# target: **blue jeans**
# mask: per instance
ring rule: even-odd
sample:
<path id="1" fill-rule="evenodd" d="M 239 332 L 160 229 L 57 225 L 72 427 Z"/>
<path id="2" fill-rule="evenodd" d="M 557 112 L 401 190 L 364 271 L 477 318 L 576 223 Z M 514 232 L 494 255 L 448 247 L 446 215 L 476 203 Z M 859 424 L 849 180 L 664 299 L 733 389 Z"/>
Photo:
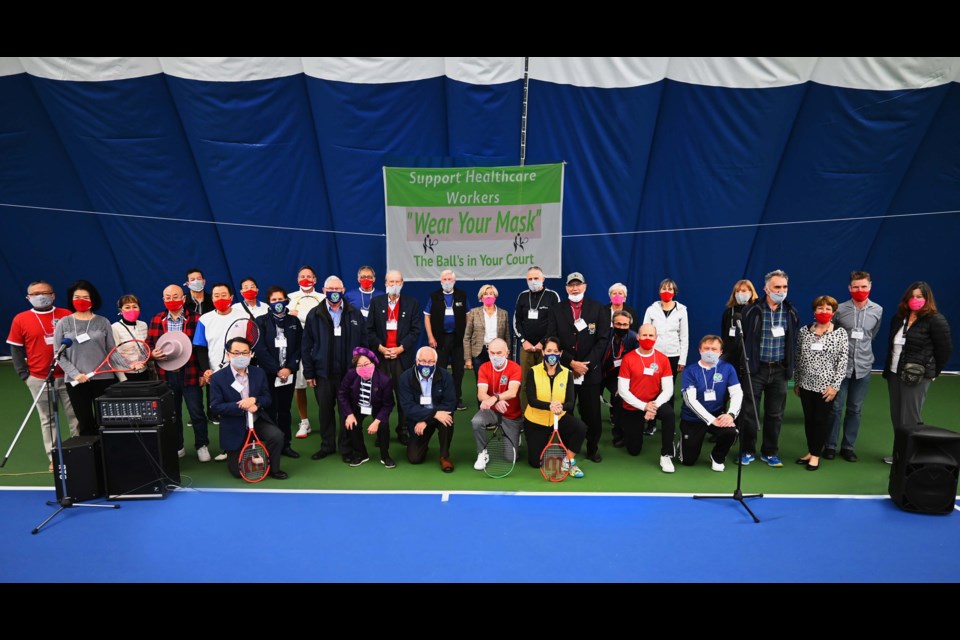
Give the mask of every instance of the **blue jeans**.
<path id="1" fill-rule="evenodd" d="M 760 363 L 758 372 L 752 375 L 752 387 L 754 399 L 758 403 L 763 402 L 763 442 L 761 451 L 762 455 L 770 456 L 778 453 L 779 446 L 778 442 L 787 398 L 787 379 L 786 370 L 782 364 Z M 742 423 L 742 452 L 755 454 L 759 427 L 749 393 L 745 393 L 743 409 L 740 415 Z"/>
<path id="2" fill-rule="evenodd" d="M 870 381 L 870 373 L 859 379 L 851 378 L 844 379 L 833 403 L 833 408 L 830 420 L 830 428 L 825 447 L 836 450 L 841 426 L 841 416 L 843 419 L 843 436 L 841 450 L 854 450 L 861 422 L 861 410 L 866 397 Z M 846 407 L 846 416 L 842 415 Z"/>
<path id="3" fill-rule="evenodd" d="M 175 418 L 178 434 L 178 450 L 184 448 L 184 430 L 182 417 L 183 403 L 186 402 L 195 436 L 195 445 L 197 449 L 209 445 L 208 428 L 204 407 L 202 388 L 196 385 L 183 385 L 183 373 L 179 371 L 168 371 L 164 376 L 167 384 L 174 394 Z"/>

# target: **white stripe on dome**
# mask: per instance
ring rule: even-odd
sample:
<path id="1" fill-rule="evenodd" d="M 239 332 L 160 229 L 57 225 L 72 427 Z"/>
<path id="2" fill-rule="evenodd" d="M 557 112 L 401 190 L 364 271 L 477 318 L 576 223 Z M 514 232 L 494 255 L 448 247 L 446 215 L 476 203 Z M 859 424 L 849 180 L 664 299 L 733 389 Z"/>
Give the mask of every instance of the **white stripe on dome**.
<path id="1" fill-rule="evenodd" d="M 14 57 L 0 57 L 0 77 L 4 76 L 13 75 L 24 73 L 23 67 L 18 58 Z"/>
<path id="2" fill-rule="evenodd" d="M 445 71 L 448 78 L 469 84 L 480 85 L 489 85 L 506 83 L 522 79 L 524 62 L 523 57 L 446 57 L 445 62 Z"/>
<path id="3" fill-rule="evenodd" d="M 299 74 L 303 71 L 300 57 L 161 57 L 159 61 L 164 73 L 175 77 L 192 80 L 224 82 L 254 81 L 286 77 Z"/>
<path id="4" fill-rule="evenodd" d="M 404 82 L 439 77 L 445 74 L 443 57 L 416 58 L 389 57 L 307 57 L 302 59 L 304 74 L 319 79 L 366 84 Z"/>
<path id="5" fill-rule="evenodd" d="M 855 89 L 886 90 L 917 89 L 938 86 L 957 79 L 960 72 L 960 58 L 954 57 L 824 57 L 819 59 L 811 78 L 815 82 L 826 85 Z"/>
<path id="6" fill-rule="evenodd" d="M 809 80 L 818 60 L 816 57 L 672 57 L 669 62 L 667 77 L 674 80 L 690 84 L 734 88 L 768 88 L 800 84 Z"/>
<path id="7" fill-rule="evenodd" d="M 158 59 L 153 57 L 23 57 L 19 59 L 26 72 L 34 76 L 48 79 L 72 81 L 108 81 L 142 77 L 162 73 Z"/>
<path id="8" fill-rule="evenodd" d="M 530 75 L 531 79 L 585 87 L 612 88 L 626 88 L 659 82 L 665 77 L 669 58 L 663 57 L 532 57 L 530 61 Z"/>

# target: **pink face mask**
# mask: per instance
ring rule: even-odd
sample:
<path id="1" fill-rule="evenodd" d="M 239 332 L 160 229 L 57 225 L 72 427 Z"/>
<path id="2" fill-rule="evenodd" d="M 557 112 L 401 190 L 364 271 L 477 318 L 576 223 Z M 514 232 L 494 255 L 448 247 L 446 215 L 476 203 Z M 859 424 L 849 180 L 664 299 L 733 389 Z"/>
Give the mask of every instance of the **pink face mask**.
<path id="1" fill-rule="evenodd" d="M 617 305 L 622 305 L 625 301 L 625 295 L 619 294 L 615 294 L 610 296 L 611 303 Z"/>
<path id="2" fill-rule="evenodd" d="M 367 365 L 357 366 L 356 370 L 358 374 L 362 379 L 367 380 L 371 379 L 373 375 L 376 366 L 371 363 Z"/>
<path id="3" fill-rule="evenodd" d="M 914 311 L 918 311 L 925 306 L 926 302 L 924 298 L 911 298 L 908 302 L 909 308 Z"/>
<path id="4" fill-rule="evenodd" d="M 494 305 L 497 297 L 488 295 L 482 297 L 482 301 L 483 305 L 489 307 Z"/>
<path id="5" fill-rule="evenodd" d="M 123 311 L 122 314 L 123 319 L 131 323 L 135 322 L 139 319 L 140 312 L 139 309 Z"/>

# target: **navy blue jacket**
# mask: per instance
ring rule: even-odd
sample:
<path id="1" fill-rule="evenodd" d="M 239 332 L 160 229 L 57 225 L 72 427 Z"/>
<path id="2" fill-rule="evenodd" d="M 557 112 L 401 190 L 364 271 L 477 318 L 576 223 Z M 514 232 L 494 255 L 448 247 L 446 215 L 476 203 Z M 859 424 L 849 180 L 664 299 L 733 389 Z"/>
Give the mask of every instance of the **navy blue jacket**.
<path id="1" fill-rule="evenodd" d="M 287 341 L 286 358 L 284 362 L 279 362 L 279 348 L 274 345 L 278 334 L 278 326 L 275 318 L 271 312 L 264 315 L 257 317 L 255 321 L 260 331 L 260 338 L 254 350 L 257 357 L 257 364 L 266 372 L 269 377 L 274 377 L 280 369 L 286 368 L 296 373 L 299 367 L 301 352 L 303 329 L 298 318 L 285 314 L 280 321 L 280 327 Z"/>
<path id="2" fill-rule="evenodd" d="M 307 314 L 302 345 L 302 359 L 305 379 L 323 378 L 332 374 L 334 358 L 334 325 L 325 300 Z M 363 317 L 359 310 L 344 299 L 342 303 L 341 328 L 341 345 L 344 351 L 340 355 L 341 360 L 340 375 L 344 375 L 351 366 L 352 352 L 356 346 L 366 346 L 366 325 Z"/>
<path id="3" fill-rule="evenodd" d="M 419 404 L 422 392 L 415 368 L 411 367 L 403 372 L 398 381 L 398 393 L 400 405 L 405 416 L 409 433 L 414 436 L 414 427 L 418 422 L 430 420 L 439 411 L 456 412 L 457 398 L 454 382 L 451 374 L 444 369 L 436 369 L 433 374 L 433 380 L 431 388 L 432 408 Z"/>
<path id="4" fill-rule="evenodd" d="M 246 416 L 248 412 L 236 406 L 241 399 L 240 393 L 232 386 L 235 380 L 232 367 L 228 365 L 213 374 L 210 379 L 211 401 L 211 410 L 220 416 L 220 445 L 226 451 L 239 451 L 245 442 L 248 430 Z M 268 407 L 272 402 L 265 372 L 255 365 L 247 368 L 250 397 L 255 397 L 258 407 L 262 409 Z M 266 411 L 258 410 L 254 415 L 255 419 L 262 419 L 274 423 Z"/>

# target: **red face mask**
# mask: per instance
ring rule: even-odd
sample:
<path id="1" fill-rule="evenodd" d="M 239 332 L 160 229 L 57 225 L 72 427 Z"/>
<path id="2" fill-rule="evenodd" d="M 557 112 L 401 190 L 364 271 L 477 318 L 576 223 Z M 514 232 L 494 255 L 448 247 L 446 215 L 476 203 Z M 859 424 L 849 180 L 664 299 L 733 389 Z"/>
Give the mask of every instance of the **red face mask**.
<path id="1" fill-rule="evenodd" d="M 659 294 L 662 301 L 666 303 L 670 302 L 674 298 L 674 293 L 669 291 L 663 291 Z"/>
<path id="2" fill-rule="evenodd" d="M 851 292 L 851 296 L 854 301 L 858 302 L 862 302 L 866 300 L 869 296 L 870 291 L 859 290 Z"/>
<path id="3" fill-rule="evenodd" d="M 221 312 L 225 312 L 230 308 L 231 304 L 231 299 L 224 299 L 220 299 L 214 300 L 213 304 L 216 309 Z"/>
<path id="4" fill-rule="evenodd" d="M 169 311 L 174 312 L 180 311 L 184 305 L 184 300 L 179 300 L 175 301 L 164 301 L 165 306 Z"/>
<path id="5" fill-rule="evenodd" d="M 652 350 L 656 342 L 656 339 L 639 339 L 639 345 L 643 351 L 647 351 Z"/>
<path id="6" fill-rule="evenodd" d="M 73 300 L 73 305 L 76 311 L 80 312 L 84 312 L 89 311 L 92 307 L 92 303 L 90 300 L 78 299 Z"/>
<path id="7" fill-rule="evenodd" d="M 834 314 L 826 312 L 817 312 L 815 316 L 816 321 L 821 324 L 826 324 L 830 322 Z"/>
<path id="8" fill-rule="evenodd" d="M 304 278 L 299 280 L 299 285 L 304 288 L 311 288 L 316 284 L 312 280 Z"/>
<path id="9" fill-rule="evenodd" d="M 362 278 L 357 280 L 363 290 L 369 290 L 373 288 L 374 284 L 374 279 L 370 278 Z"/>
<path id="10" fill-rule="evenodd" d="M 241 292 L 241 294 L 245 300 L 250 301 L 255 300 L 258 294 L 258 289 L 249 289 Z"/>

